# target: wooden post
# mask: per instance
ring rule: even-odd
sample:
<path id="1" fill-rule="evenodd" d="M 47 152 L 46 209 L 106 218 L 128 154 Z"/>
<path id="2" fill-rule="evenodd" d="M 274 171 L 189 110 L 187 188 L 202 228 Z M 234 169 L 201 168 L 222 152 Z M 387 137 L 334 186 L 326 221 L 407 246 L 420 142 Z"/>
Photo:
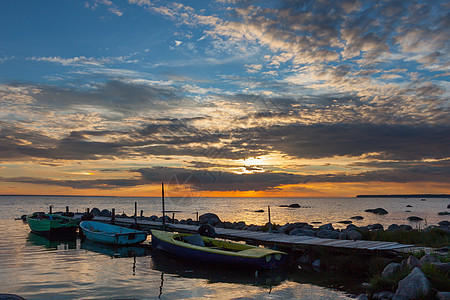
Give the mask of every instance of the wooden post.
<path id="1" fill-rule="evenodd" d="M 112 208 L 111 213 L 111 222 L 114 222 L 115 220 L 115 208 Z"/>
<path id="2" fill-rule="evenodd" d="M 90 212 L 90 208 L 87 208 L 86 211 L 88 215 Z"/>
<path id="3" fill-rule="evenodd" d="M 69 213 L 69 206 L 66 206 L 66 213 Z"/>
<path id="4" fill-rule="evenodd" d="M 270 207 L 270 204 L 268 207 L 268 211 L 269 225 L 269 234 L 272 230 L 270 229 L 272 229 L 271 222 Z"/>
<path id="5" fill-rule="evenodd" d="M 196 212 L 196 218 L 197 224 L 199 221 L 199 214 L 200 213 Z"/>
<path id="6" fill-rule="evenodd" d="M 165 210 L 164 195 L 164 184 L 162 181 L 162 204 L 163 218 L 162 216 L 163 220 L 163 231 L 167 230 L 165 228 Z"/>
<path id="7" fill-rule="evenodd" d="M 174 224 L 175 214 L 173 211 L 172 216 L 172 224 Z"/>
<path id="8" fill-rule="evenodd" d="M 135 211 L 134 215 L 135 223 L 137 223 L 137 202 L 135 202 Z"/>
<path id="9" fill-rule="evenodd" d="M 50 205 L 49 208 L 49 214 L 52 214 L 52 205 Z"/>
<path id="10" fill-rule="evenodd" d="M 140 217 L 142 220 L 143 216 L 143 210 L 141 210 L 140 213 Z"/>

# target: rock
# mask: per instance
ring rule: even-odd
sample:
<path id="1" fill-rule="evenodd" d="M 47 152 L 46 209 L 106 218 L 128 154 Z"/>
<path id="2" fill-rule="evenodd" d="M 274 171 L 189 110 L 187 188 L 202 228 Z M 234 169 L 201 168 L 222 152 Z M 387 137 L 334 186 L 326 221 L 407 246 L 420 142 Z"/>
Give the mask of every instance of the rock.
<path id="1" fill-rule="evenodd" d="M 105 217 L 110 217 L 112 216 L 111 212 L 107 209 L 103 209 L 99 214 L 100 216 Z"/>
<path id="2" fill-rule="evenodd" d="M 365 219 L 361 216 L 354 216 L 349 219 L 351 219 L 360 220 Z"/>
<path id="3" fill-rule="evenodd" d="M 401 264 L 393 262 L 387 265 L 382 272 L 382 277 L 387 278 L 388 278 L 397 273 L 400 272 L 401 268 Z"/>
<path id="4" fill-rule="evenodd" d="M 243 221 L 239 221 L 241 222 L 233 223 L 232 228 L 233 229 L 241 230 L 247 226 L 245 222 Z"/>
<path id="5" fill-rule="evenodd" d="M 290 233 L 290 231 L 296 228 L 303 228 L 308 229 L 312 228 L 312 226 L 306 223 L 302 222 L 299 222 L 295 223 L 288 223 L 284 225 L 279 228 L 280 231 L 285 233 L 288 234 Z"/>
<path id="6" fill-rule="evenodd" d="M 264 210 L 261 209 L 259 210 L 254 211 L 254 212 L 259 213 L 264 213 Z"/>
<path id="7" fill-rule="evenodd" d="M 439 212 L 438 215 L 449 215 L 450 213 L 450 212 Z"/>
<path id="8" fill-rule="evenodd" d="M 280 205 L 279 207 L 296 208 L 298 208 L 302 207 L 298 204 L 291 204 L 289 205 Z"/>
<path id="9" fill-rule="evenodd" d="M 334 229 L 332 225 L 332 223 L 327 223 L 329 224 L 326 224 L 319 226 L 319 230 L 329 230 L 333 231 Z"/>
<path id="10" fill-rule="evenodd" d="M 391 231 L 389 232 L 395 231 L 400 229 L 400 228 L 397 224 L 394 224 L 390 225 L 387 229 L 387 231 Z"/>
<path id="11" fill-rule="evenodd" d="M 377 223 L 378 224 L 374 224 L 366 226 L 369 230 L 384 230 L 384 228 L 381 224 Z"/>
<path id="12" fill-rule="evenodd" d="M 95 216 L 99 216 L 100 214 L 100 210 L 97 208 L 95 207 L 89 212 Z"/>
<path id="13" fill-rule="evenodd" d="M 389 213 L 384 209 L 382 208 L 377 208 L 375 209 L 366 209 L 365 212 L 368 212 L 380 215 L 384 215 Z"/>
<path id="14" fill-rule="evenodd" d="M 431 264 L 435 266 L 436 269 L 443 273 L 450 274 L 450 263 L 435 262 L 431 263 Z"/>
<path id="15" fill-rule="evenodd" d="M 309 264 L 311 259 L 311 257 L 309 253 L 306 253 L 304 254 L 296 260 L 298 263 L 303 264 Z"/>
<path id="16" fill-rule="evenodd" d="M 347 240 L 347 233 L 345 232 L 341 232 L 339 235 L 339 239 L 342 240 Z"/>
<path id="17" fill-rule="evenodd" d="M 398 300 L 417 299 L 423 295 L 427 295 L 430 289 L 430 284 L 428 280 L 424 274 L 420 269 L 415 267 L 410 274 L 403 279 L 399 281 L 397 289 L 393 298 L 394 300 Z"/>
<path id="18" fill-rule="evenodd" d="M 440 221 L 438 224 L 438 225 L 443 226 L 450 227 L 450 222 L 446 220 L 444 221 Z"/>
<path id="19" fill-rule="evenodd" d="M 199 217 L 199 220 L 200 224 L 209 224 L 213 226 L 220 222 L 221 222 L 219 218 L 216 214 L 210 213 L 205 213 Z"/>
<path id="20" fill-rule="evenodd" d="M 411 269 L 415 269 L 414 268 L 419 266 L 419 260 L 415 257 L 411 255 L 407 258 L 409 259 L 406 259 L 404 264 L 406 268 L 407 267 Z"/>
<path id="21" fill-rule="evenodd" d="M 363 282 L 361 285 L 362 288 L 366 289 L 370 289 L 372 285 L 371 284 L 367 282 Z"/>
<path id="22" fill-rule="evenodd" d="M 346 224 L 350 224 L 354 222 L 347 220 L 343 221 L 339 221 L 336 223 Z"/>
<path id="23" fill-rule="evenodd" d="M 412 207 L 412 205 L 408 205 L 405 207 Z"/>
<path id="24" fill-rule="evenodd" d="M 355 230 L 359 228 L 357 226 L 353 224 L 349 224 L 346 228 L 346 230 Z"/>
<path id="25" fill-rule="evenodd" d="M 250 225 L 247 227 L 247 230 L 252 231 L 261 231 L 261 227 L 257 225 L 252 225 L 254 224 Z"/>
<path id="26" fill-rule="evenodd" d="M 359 300 L 368 300 L 368 298 L 366 294 L 361 294 L 357 296 L 356 299 Z"/>
<path id="27" fill-rule="evenodd" d="M 336 231 L 328 230 L 322 230 L 317 233 L 317 237 L 322 238 L 334 239 L 338 239 L 340 233 Z"/>
<path id="28" fill-rule="evenodd" d="M 408 225 L 399 225 L 399 228 L 400 230 L 409 231 L 413 229 L 412 226 Z"/>
<path id="29" fill-rule="evenodd" d="M 355 230 L 351 230 L 346 232 L 347 236 L 347 239 L 350 240 L 361 240 L 362 238 L 362 234 L 359 232 Z"/>
<path id="30" fill-rule="evenodd" d="M 450 209 L 450 204 L 448 204 L 447 208 Z"/>
<path id="31" fill-rule="evenodd" d="M 411 216 L 406 219 L 409 221 L 414 222 L 423 221 L 423 218 L 422 218 L 415 216 Z"/>
<path id="32" fill-rule="evenodd" d="M 437 291 L 435 299 L 436 298 L 438 300 L 450 300 L 450 292 L 438 292 Z"/>
<path id="33" fill-rule="evenodd" d="M 381 292 L 375 293 L 372 297 L 372 299 L 380 299 L 378 300 L 387 299 L 392 299 L 394 295 L 395 294 L 389 291 L 383 291 Z"/>
<path id="34" fill-rule="evenodd" d="M 425 264 L 429 264 L 437 262 L 440 262 L 440 260 L 436 257 L 430 254 L 425 254 L 419 261 L 419 268 L 422 268 Z"/>
<path id="35" fill-rule="evenodd" d="M 314 230 L 298 228 L 295 228 L 289 232 L 289 235 L 298 236 L 309 236 L 314 237 L 316 236 L 316 232 Z"/>

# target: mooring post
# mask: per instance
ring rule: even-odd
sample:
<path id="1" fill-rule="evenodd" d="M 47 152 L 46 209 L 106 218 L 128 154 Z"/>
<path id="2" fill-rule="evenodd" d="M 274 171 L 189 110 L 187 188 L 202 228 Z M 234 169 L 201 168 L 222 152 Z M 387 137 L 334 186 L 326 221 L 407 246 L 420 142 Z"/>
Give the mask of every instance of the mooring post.
<path id="1" fill-rule="evenodd" d="M 49 208 L 49 214 L 52 214 L 52 207 L 54 206 L 50 205 Z"/>
<path id="2" fill-rule="evenodd" d="M 66 213 L 69 213 L 69 206 L 66 206 Z"/>
<path id="3" fill-rule="evenodd" d="M 199 214 L 200 213 L 196 212 L 196 219 L 198 225 L 199 219 Z"/>
<path id="4" fill-rule="evenodd" d="M 270 204 L 268 207 L 268 211 L 269 225 L 269 234 L 272 230 L 271 220 L 270 209 Z"/>
<path id="5" fill-rule="evenodd" d="M 140 217 L 142 220 L 143 216 L 143 210 L 141 210 L 140 213 Z"/>
<path id="6" fill-rule="evenodd" d="M 173 211 L 172 216 L 172 224 L 174 224 L 175 214 Z"/>
<path id="7" fill-rule="evenodd" d="M 111 213 L 111 222 L 114 222 L 115 220 L 115 208 L 112 208 Z"/>
<path id="8" fill-rule="evenodd" d="M 137 202 L 135 202 L 135 211 L 134 215 L 135 223 L 137 223 Z"/>
<path id="9" fill-rule="evenodd" d="M 90 208 L 87 208 L 86 211 L 88 215 L 90 212 Z"/>
<path id="10" fill-rule="evenodd" d="M 163 222 L 163 231 L 165 231 L 166 230 L 165 225 L 165 210 L 164 195 L 164 184 L 162 181 L 162 204 L 163 218 L 162 216 Z"/>

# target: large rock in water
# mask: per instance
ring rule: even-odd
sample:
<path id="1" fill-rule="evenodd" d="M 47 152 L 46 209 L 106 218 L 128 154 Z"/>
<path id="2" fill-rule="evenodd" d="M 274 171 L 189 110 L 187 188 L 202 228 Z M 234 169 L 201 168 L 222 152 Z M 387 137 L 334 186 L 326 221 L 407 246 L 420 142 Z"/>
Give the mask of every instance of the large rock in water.
<path id="1" fill-rule="evenodd" d="M 89 212 L 95 216 L 99 216 L 100 214 L 100 210 L 97 208 L 95 207 Z"/>
<path id="2" fill-rule="evenodd" d="M 428 254 L 424 256 L 419 260 L 419 267 L 422 268 L 425 264 L 429 264 L 437 262 L 440 262 L 440 260 L 436 257 L 430 254 Z"/>
<path id="3" fill-rule="evenodd" d="M 220 222 L 221 222 L 219 218 L 216 214 L 211 213 L 207 213 L 200 216 L 199 219 L 200 224 L 209 224 L 213 226 Z"/>
<path id="4" fill-rule="evenodd" d="M 430 284 L 428 280 L 422 271 L 417 267 L 412 270 L 412 271 L 408 276 L 403 279 L 398 283 L 398 287 L 392 300 L 411 300 L 418 299 L 424 295 L 427 295 L 430 289 Z"/>
<path id="5" fill-rule="evenodd" d="M 385 209 L 381 208 L 377 208 L 375 209 L 366 209 L 365 212 L 368 212 L 380 215 L 388 214 L 388 213 Z"/>

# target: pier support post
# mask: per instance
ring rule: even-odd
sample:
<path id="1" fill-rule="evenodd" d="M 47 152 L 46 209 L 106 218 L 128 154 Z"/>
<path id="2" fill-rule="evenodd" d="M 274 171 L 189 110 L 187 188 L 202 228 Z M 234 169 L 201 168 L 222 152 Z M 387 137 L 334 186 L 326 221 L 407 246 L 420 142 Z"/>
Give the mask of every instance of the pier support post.
<path id="1" fill-rule="evenodd" d="M 90 208 L 87 208 L 86 211 L 87 214 L 91 213 L 90 212 Z"/>
<path id="2" fill-rule="evenodd" d="M 199 214 L 200 213 L 196 212 L 196 219 L 197 225 L 199 222 Z"/>
<path id="3" fill-rule="evenodd" d="M 172 224 L 174 224 L 175 214 L 173 211 L 172 216 Z"/>
<path id="4" fill-rule="evenodd" d="M 109 222 L 114 223 L 115 221 L 115 208 L 112 208 L 111 215 L 111 221 Z"/>
<path id="5" fill-rule="evenodd" d="M 141 210 L 140 213 L 140 217 L 142 220 L 143 216 L 143 210 Z"/>
<path id="6" fill-rule="evenodd" d="M 66 206 L 66 213 L 69 213 L 69 206 Z"/>
<path id="7" fill-rule="evenodd" d="M 49 208 L 49 214 L 52 214 L 52 207 L 54 206 L 50 205 Z"/>
<path id="8" fill-rule="evenodd" d="M 165 210 L 164 195 L 164 184 L 162 181 L 162 203 L 163 219 L 163 231 L 165 231 L 166 230 L 165 225 Z"/>
<path id="9" fill-rule="evenodd" d="M 269 225 L 269 233 L 273 232 L 272 231 L 271 217 L 270 212 L 270 204 L 268 207 L 268 211 Z"/>
<path id="10" fill-rule="evenodd" d="M 135 211 L 134 215 L 135 223 L 137 223 L 137 202 L 135 202 Z"/>

